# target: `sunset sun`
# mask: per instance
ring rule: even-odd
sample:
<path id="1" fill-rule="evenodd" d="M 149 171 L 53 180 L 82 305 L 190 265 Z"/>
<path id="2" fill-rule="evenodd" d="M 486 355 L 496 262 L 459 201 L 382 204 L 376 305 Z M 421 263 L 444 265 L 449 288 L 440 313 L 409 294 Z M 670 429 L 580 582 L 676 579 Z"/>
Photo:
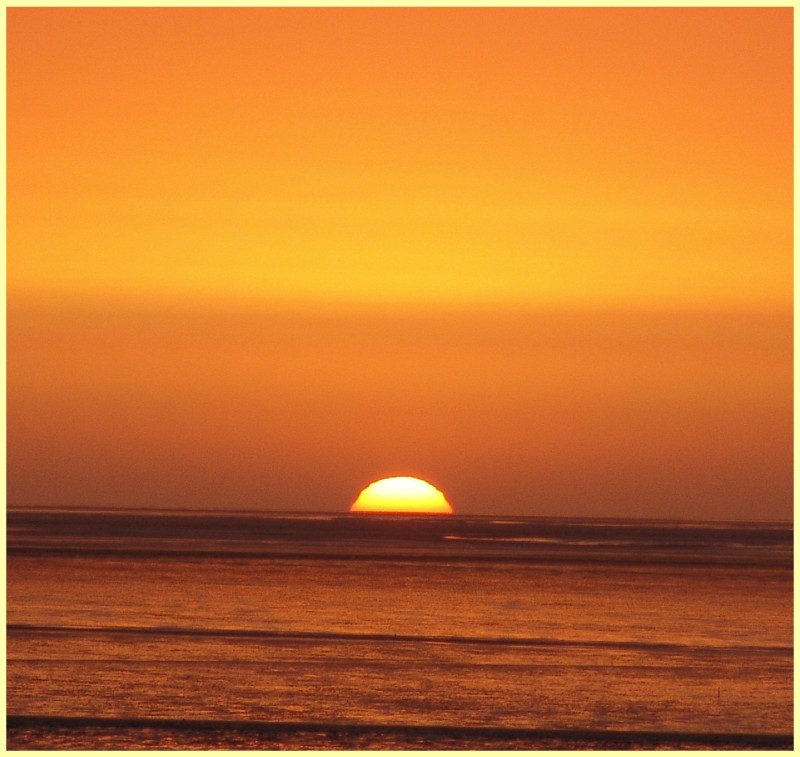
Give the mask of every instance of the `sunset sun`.
<path id="1" fill-rule="evenodd" d="M 427 482 L 418 478 L 402 476 L 381 479 L 370 484 L 363 490 L 350 508 L 350 512 L 365 513 L 409 513 L 447 515 L 453 513 L 453 509 L 441 491 Z"/>

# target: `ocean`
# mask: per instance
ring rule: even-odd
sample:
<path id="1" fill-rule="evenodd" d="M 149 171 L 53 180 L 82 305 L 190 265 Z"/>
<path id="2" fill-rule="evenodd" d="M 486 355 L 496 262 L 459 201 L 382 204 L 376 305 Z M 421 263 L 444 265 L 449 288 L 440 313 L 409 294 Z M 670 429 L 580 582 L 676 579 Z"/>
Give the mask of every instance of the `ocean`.
<path id="1" fill-rule="evenodd" d="M 721 523 L 468 516 L 396 516 L 314 513 L 144 512 L 10 509 L 7 515 L 7 736 L 8 749 L 404 749 L 791 749 L 793 745 L 793 528 L 787 523 Z"/>

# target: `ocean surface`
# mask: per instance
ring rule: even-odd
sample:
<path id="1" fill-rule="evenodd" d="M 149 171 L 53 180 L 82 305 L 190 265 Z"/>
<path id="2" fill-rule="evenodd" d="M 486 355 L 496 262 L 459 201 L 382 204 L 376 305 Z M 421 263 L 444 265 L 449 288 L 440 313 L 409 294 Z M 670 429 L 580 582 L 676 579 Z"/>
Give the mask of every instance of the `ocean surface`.
<path id="1" fill-rule="evenodd" d="M 452 516 L 428 517 L 331 514 L 10 510 L 7 516 L 7 736 L 9 749 L 790 749 L 793 745 L 793 533 L 791 524 L 665 522 Z"/>

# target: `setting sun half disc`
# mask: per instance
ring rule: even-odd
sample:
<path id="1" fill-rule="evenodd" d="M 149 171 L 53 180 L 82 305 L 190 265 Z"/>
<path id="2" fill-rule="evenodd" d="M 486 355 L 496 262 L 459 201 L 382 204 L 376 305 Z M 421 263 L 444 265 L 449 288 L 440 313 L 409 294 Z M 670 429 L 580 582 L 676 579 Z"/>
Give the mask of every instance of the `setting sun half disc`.
<path id="1" fill-rule="evenodd" d="M 370 484 L 362 491 L 350 508 L 351 513 L 406 513 L 438 515 L 448 515 L 453 513 L 452 507 L 441 491 L 431 484 L 421 479 L 413 477 L 402 476 L 381 479 Z"/>

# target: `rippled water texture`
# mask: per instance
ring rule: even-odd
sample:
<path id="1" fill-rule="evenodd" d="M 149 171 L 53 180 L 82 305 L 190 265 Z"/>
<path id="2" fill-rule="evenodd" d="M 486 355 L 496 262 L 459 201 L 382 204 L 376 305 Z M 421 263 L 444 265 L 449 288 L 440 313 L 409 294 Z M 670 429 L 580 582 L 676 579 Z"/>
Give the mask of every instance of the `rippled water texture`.
<path id="1" fill-rule="evenodd" d="M 364 525 L 359 521 L 259 519 L 247 529 L 207 515 L 172 522 L 167 516 L 117 516 L 113 523 L 99 515 L 36 517 L 9 515 L 7 687 L 10 747 L 53 748 L 303 748 L 527 748 L 549 744 L 576 748 L 692 744 L 691 734 L 713 749 L 717 735 L 784 738 L 792 733 L 793 659 L 791 528 L 748 527 L 659 529 L 640 525 L 516 521 L 500 533 L 489 520 Z"/>

